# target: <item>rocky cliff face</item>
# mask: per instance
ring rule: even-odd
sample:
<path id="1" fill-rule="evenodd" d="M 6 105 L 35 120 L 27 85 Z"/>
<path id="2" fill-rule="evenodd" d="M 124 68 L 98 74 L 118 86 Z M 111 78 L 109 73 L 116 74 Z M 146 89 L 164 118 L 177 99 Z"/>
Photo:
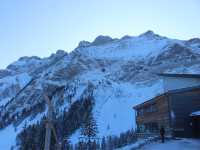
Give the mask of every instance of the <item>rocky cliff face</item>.
<path id="1" fill-rule="evenodd" d="M 13 139 L 21 130 L 25 123 L 26 127 L 40 120 L 46 113 L 46 108 L 44 100 L 44 93 L 51 97 L 55 108 L 56 116 L 58 116 L 64 111 L 68 111 L 75 102 L 88 95 L 92 95 L 95 103 L 92 112 L 97 123 L 99 132 L 97 136 L 101 137 L 107 135 L 115 135 L 127 130 L 135 127 L 134 120 L 134 114 L 132 106 L 148 99 L 162 92 L 162 82 L 159 77 L 154 74 L 160 72 L 200 73 L 200 39 L 197 38 L 186 41 L 171 39 L 156 34 L 150 31 L 136 37 L 126 36 L 120 39 L 113 39 L 107 36 L 99 36 L 91 43 L 85 41 L 81 42 L 77 48 L 69 54 L 61 50 L 47 58 L 29 57 L 23 57 L 10 65 L 5 69 L 0 71 L 0 140 L 4 136 L 2 132 L 12 128 Z M 76 142 L 79 135 L 79 127 L 71 137 L 72 141 Z"/>

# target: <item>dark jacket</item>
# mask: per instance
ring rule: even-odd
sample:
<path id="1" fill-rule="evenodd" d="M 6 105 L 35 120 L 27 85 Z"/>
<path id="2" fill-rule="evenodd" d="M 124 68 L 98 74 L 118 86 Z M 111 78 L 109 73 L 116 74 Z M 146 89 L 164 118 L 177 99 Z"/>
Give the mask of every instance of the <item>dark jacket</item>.
<path id="1" fill-rule="evenodd" d="M 160 131 L 160 135 L 164 136 L 165 132 L 165 131 L 164 127 L 161 127 Z"/>

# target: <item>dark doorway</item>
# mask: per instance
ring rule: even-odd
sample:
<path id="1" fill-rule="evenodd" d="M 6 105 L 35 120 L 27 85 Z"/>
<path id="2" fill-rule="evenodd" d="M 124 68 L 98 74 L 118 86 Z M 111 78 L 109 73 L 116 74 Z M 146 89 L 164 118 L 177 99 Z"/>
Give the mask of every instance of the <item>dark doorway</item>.
<path id="1" fill-rule="evenodd" d="M 192 119 L 193 133 L 195 138 L 200 138 L 200 116 L 193 116 Z"/>

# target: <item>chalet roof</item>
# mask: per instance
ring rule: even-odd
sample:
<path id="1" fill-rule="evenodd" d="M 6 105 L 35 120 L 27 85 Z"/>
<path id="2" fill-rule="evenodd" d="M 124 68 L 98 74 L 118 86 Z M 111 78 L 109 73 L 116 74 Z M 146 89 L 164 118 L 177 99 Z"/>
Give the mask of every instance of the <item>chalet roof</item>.
<path id="1" fill-rule="evenodd" d="M 176 77 L 189 78 L 200 78 L 200 74 L 179 74 L 165 73 L 157 73 L 158 76 L 171 77 Z"/>
<path id="2" fill-rule="evenodd" d="M 153 98 L 146 101 L 140 104 L 133 106 L 133 109 L 136 109 L 142 107 L 146 105 L 153 104 L 157 98 L 164 96 L 166 96 L 170 94 L 181 93 L 182 92 L 186 92 L 194 90 L 199 90 L 200 88 L 200 86 L 193 86 L 195 87 L 190 87 L 179 89 L 169 91 L 158 95 L 154 97 Z"/>

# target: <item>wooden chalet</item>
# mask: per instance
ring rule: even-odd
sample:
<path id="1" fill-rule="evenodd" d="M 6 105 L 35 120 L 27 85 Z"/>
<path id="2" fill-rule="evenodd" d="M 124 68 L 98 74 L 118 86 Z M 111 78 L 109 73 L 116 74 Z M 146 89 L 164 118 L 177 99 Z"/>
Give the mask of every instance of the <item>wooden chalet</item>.
<path id="1" fill-rule="evenodd" d="M 191 115 L 196 112 L 200 111 L 200 75 L 184 74 L 158 74 L 163 77 L 163 83 L 164 93 L 133 107 L 136 112 L 136 117 L 137 131 L 140 133 L 159 133 L 159 129 L 160 129 L 162 125 L 165 129 L 167 134 L 178 137 L 200 137 L 200 115 Z"/>

